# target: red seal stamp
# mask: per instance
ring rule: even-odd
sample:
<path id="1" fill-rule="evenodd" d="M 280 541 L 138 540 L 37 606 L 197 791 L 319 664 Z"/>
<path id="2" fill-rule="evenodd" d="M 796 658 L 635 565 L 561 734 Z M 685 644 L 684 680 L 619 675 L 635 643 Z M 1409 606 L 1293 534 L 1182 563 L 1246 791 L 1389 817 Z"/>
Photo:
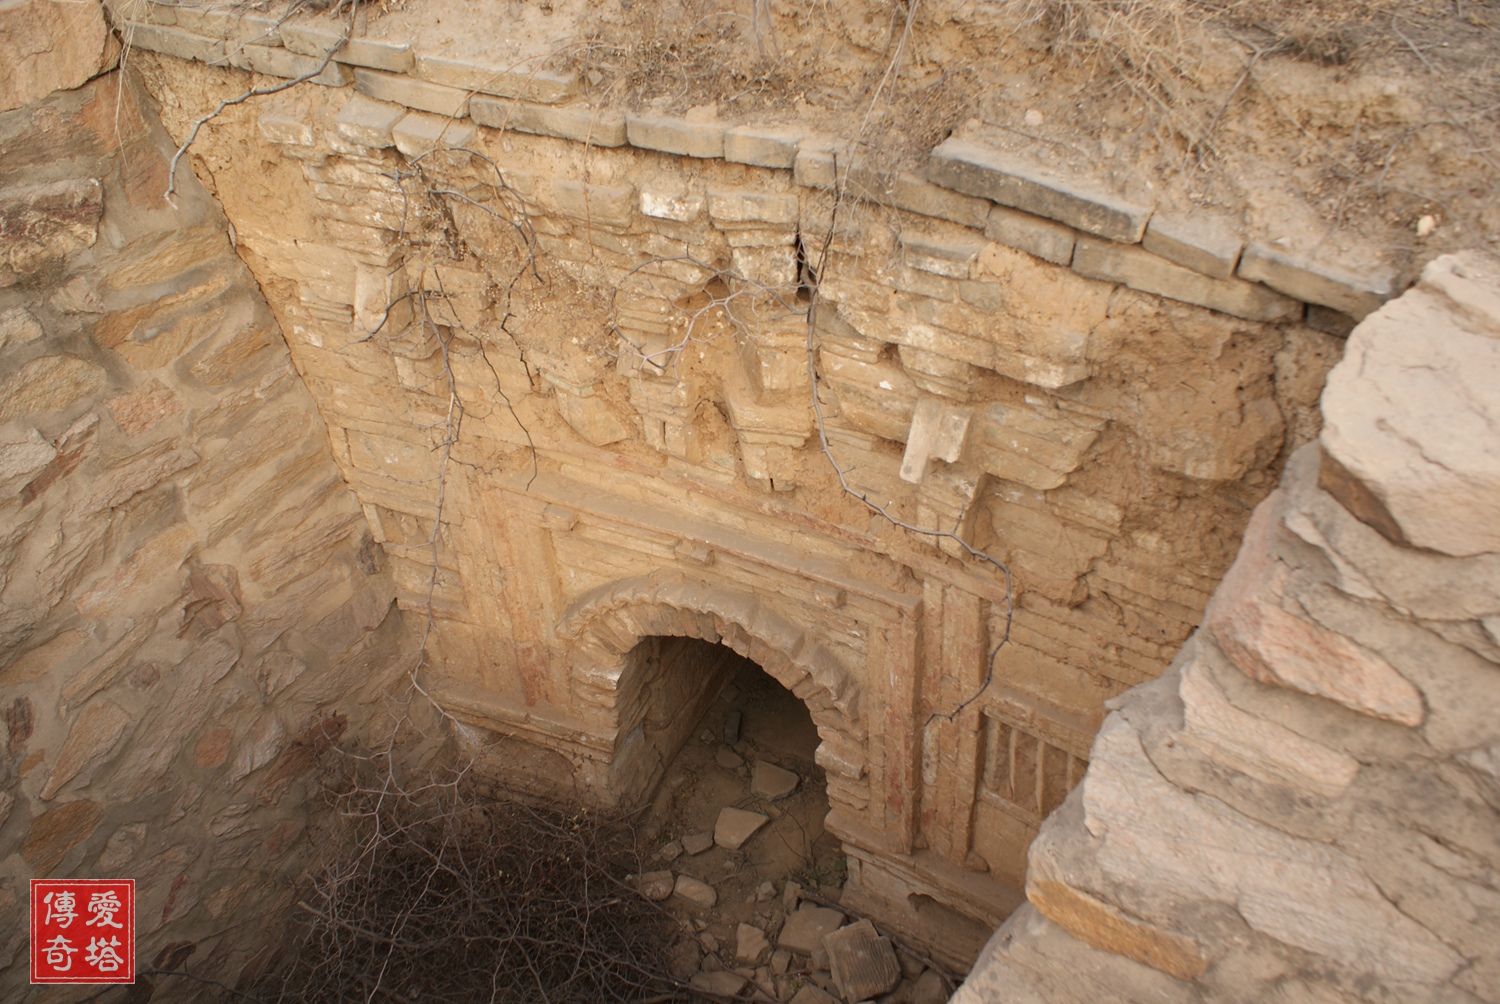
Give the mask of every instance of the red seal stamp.
<path id="1" fill-rule="evenodd" d="M 67 879 L 30 881 L 30 968 L 32 984 L 76 983 L 93 984 L 135 983 L 135 947 L 134 880 Z"/>

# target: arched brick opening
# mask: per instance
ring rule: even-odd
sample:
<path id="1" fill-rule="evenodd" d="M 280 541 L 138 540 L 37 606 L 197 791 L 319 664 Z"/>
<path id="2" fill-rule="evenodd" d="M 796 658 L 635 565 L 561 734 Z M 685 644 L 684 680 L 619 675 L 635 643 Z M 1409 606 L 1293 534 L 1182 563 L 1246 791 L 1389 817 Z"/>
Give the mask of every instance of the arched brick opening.
<path id="1" fill-rule="evenodd" d="M 661 657 L 660 646 L 640 644 L 645 639 L 689 638 L 720 645 L 752 661 L 805 704 L 819 734 L 818 764 L 849 762 L 849 749 L 864 747 L 859 687 L 845 668 L 806 632 L 763 598 L 696 579 L 648 577 L 613 583 L 584 595 L 565 612 L 557 633 L 569 645 L 571 686 L 576 707 L 590 709 L 601 732 L 613 741 L 608 781 L 613 801 L 629 806 L 649 793 L 689 728 L 713 696 L 710 679 L 678 696 L 686 703 L 681 716 L 686 724 L 660 728 L 648 737 L 651 701 L 641 690 L 651 676 L 649 662 Z"/>

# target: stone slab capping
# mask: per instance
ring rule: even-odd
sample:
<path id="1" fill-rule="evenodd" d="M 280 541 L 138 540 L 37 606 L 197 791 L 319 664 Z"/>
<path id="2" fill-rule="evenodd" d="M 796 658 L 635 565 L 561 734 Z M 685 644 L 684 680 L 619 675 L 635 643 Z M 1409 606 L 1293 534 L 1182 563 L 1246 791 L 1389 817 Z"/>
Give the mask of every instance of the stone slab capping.
<path id="1" fill-rule="evenodd" d="M 355 85 L 357 90 L 375 99 L 401 104 L 413 109 L 462 119 L 468 115 L 471 96 L 469 92 L 456 88 L 416 80 L 412 78 L 357 68 L 355 72 Z"/>
<path id="2" fill-rule="evenodd" d="M 1234 278 L 1216 279 L 1176 264 L 1139 247 L 1079 236 L 1072 263 L 1073 270 L 1086 277 L 1125 284 L 1134 289 L 1196 304 L 1251 320 L 1271 322 L 1298 320 L 1304 309 L 1301 303 L 1258 284 Z"/>
<path id="3" fill-rule="evenodd" d="M 1392 296 L 1392 280 L 1386 276 L 1360 277 L 1331 265 L 1304 259 L 1264 245 L 1252 244 L 1243 253 L 1238 272 L 1241 278 L 1262 283 L 1293 297 L 1340 311 L 1359 321 Z"/>
<path id="4" fill-rule="evenodd" d="M 621 147 L 627 144 L 625 117 L 621 112 L 586 107 L 538 105 L 513 99 L 500 99 L 476 94 L 470 101 L 469 112 L 474 121 L 489 128 L 508 129 L 528 134 L 546 136 L 607 148 Z"/>
<path id="5" fill-rule="evenodd" d="M 798 145 L 805 131 L 790 127 L 745 125 L 726 130 L 724 138 L 725 159 L 732 162 L 770 168 L 789 169 L 794 167 Z"/>
<path id="6" fill-rule="evenodd" d="M 355 36 L 337 48 L 341 35 L 333 25 L 314 20 L 279 21 L 264 14 L 215 7 L 107 0 L 115 22 L 131 45 L 163 54 L 290 79 L 308 74 L 333 50 L 333 61 L 313 80 L 329 87 L 350 83 L 369 104 L 349 103 L 335 124 L 339 140 L 373 148 L 396 146 L 397 108 L 603 148 L 627 147 L 792 172 L 794 185 L 825 191 L 845 190 L 876 203 L 976 230 L 973 249 L 919 250 L 916 237 L 905 243 L 908 272 L 893 282 L 906 291 L 951 301 L 953 291 L 909 271 L 965 279 L 984 239 L 1093 278 L 1259 322 L 1301 321 L 1340 338 L 1395 293 L 1393 275 L 1361 273 L 1265 244 L 1249 244 L 1230 222 L 1207 214 L 1186 217 L 1164 213 L 971 140 L 950 137 L 932 151 L 924 174 L 881 172 L 860 164 L 845 139 L 810 133 L 794 124 L 743 124 L 596 108 L 580 101 L 577 74 L 550 70 L 533 61 L 502 65 L 419 50 L 409 43 Z M 641 192 L 639 211 L 650 217 L 679 221 L 695 217 L 704 205 L 701 194 Z M 740 197 L 773 200 L 775 213 L 732 221 L 708 198 L 716 222 L 738 229 L 756 221 L 796 226 L 796 196 L 744 192 Z M 313 147 L 312 131 L 304 124 L 271 113 L 260 120 L 263 136 L 288 147 Z M 451 126 L 441 133 L 443 146 L 468 143 Z M 420 119 L 411 120 L 411 144 L 421 144 Z"/>
<path id="7" fill-rule="evenodd" d="M 357 37 L 351 39 L 334 53 L 334 60 L 346 64 L 396 73 L 407 73 L 414 67 L 414 56 L 410 44 L 380 41 Z M 341 36 L 333 30 L 313 25 L 288 22 L 282 25 L 280 33 L 284 45 L 288 50 L 321 59 L 336 46 Z"/>
<path id="8" fill-rule="evenodd" d="M 312 82 L 323 86 L 336 87 L 348 86 L 352 79 L 349 67 L 336 61 L 324 62 L 323 58 L 296 54 L 281 47 L 250 44 L 234 44 L 227 49 L 225 60 L 229 65 L 259 73 L 290 79 L 308 77 Z"/>
<path id="9" fill-rule="evenodd" d="M 1201 217 L 1182 219 L 1155 214 L 1149 222 L 1141 243 L 1146 250 L 1172 262 L 1216 279 L 1227 279 L 1234 275 L 1243 245 L 1241 237 L 1222 221 Z"/>
<path id="10" fill-rule="evenodd" d="M 951 137 L 933 151 L 928 167 L 928 179 L 952 189 L 1060 222 L 1093 235 L 1127 243 L 1139 243 L 1153 209 L 1056 178 L 1043 169 L 1024 164 L 1007 154 Z"/>
<path id="11" fill-rule="evenodd" d="M 626 114 L 627 135 L 631 145 L 639 148 L 705 159 L 723 158 L 725 150 L 725 125 L 717 122 L 697 122 L 649 114 Z"/>
<path id="12" fill-rule="evenodd" d="M 491 66 L 444 58 L 418 52 L 415 61 L 415 75 L 429 82 L 502 97 L 520 98 L 542 104 L 555 104 L 565 100 L 576 91 L 578 84 L 576 74 L 557 72 L 523 64 L 508 66 Z"/>

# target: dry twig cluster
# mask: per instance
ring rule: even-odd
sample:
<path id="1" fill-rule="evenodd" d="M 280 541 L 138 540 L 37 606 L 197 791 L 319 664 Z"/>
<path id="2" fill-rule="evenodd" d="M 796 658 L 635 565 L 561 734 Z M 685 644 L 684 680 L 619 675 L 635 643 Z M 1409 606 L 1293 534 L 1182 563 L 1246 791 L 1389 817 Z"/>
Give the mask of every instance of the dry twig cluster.
<path id="1" fill-rule="evenodd" d="M 582 810 L 467 798 L 463 783 L 443 782 L 412 789 L 399 789 L 383 764 L 342 757 L 336 766 L 346 769 L 327 789 L 340 821 L 329 845 L 343 848 L 322 865 L 298 905 L 306 925 L 290 968 L 257 992 L 265 1001 L 526 1002 L 625 1002 L 678 997 L 679 986 L 662 964 L 672 933 L 670 920 L 624 881 L 638 863 L 629 826 Z"/>

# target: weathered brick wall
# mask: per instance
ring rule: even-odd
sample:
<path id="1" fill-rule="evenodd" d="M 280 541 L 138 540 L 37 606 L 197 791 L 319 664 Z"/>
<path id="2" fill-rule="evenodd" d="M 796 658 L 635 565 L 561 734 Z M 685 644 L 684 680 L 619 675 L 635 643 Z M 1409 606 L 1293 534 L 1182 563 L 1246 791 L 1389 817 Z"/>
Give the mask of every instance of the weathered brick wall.
<path id="1" fill-rule="evenodd" d="M 1322 441 L 1297 451 L 1276 491 L 1257 508 L 1236 562 L 1215 595 L 1205 621 L 1163 677 L 1121 697 L 1092 747 L 1089 773 L 1031 846 L 1026 905 L 998 931 L 954 1003 L 1128 1001 L 1494 1002 L 1500 996 L 1500 722 L 1500 435 L 1500 260 L 1470 253 L 1434 260 L 1418 286 L 1365 320 L 1351 336 L 1348 356 L 1329 376 Z"/>
<path id="2" fill-rule="evenodd" d="M 1017 902 L 1028 842 L 1082 772 L 1106 700 L 1158 675 L 1190 633 L 1287 451 L 1318 431 L 1314 401 L 1349 324 L 1384 295 L 1371 283 L 1152 216 L 1151 208 L 1018 168 L 996 152 L 958 139 L 936 150 L 925 178 L 841 161 L 841 140 L 795 127 L 619 113 L 578 103 L 569 83 L 465 64 L 391 40 L 357 39 L 323 67 L 327 28 L 297 20 L 276 27 L 247 13 L 149 6 L 132 9 L 142 71 L 175 135 L 252 80 L 215 59 L 289 77 L 318 70 L 316 82 L 227 110 L 198 137 L 193 162 L 216 190 L 328 426 L 336 458 L 388 555 L 401 606 L 437 612 L 431 643 L 440 699 L 463 720 L 546 748 L 561 788 L 614 799 L 639 787 L 626 747 L 639 640 L 661 634 L 720 641 L 753 658 L 807 702 L 820 733 L 835 832 L 850 855 L 851 896 L 919 940 L 932 935 L 921 904 L 945 904 L 991 927 Z M 822 437 L 850 485 L 920 532 L 902 530 L 842 492 Z M 961 963 L 979 946 L 954 937 L 938 948 Z M 1009 566 L 1013 579 L 968 552 L 952 533 Z M 815 257 L 818 311 L 810 332 L 807 311 Z"/>
<path id="3" fill-rule="evenodd" d="M 148 968 L 167 945 L 191 946 L 194 972 L 231 983 L 286 935 L 294 877 L 307 859 L 307 778 L 328 738 L 353 738 L 384 710 L 372 700 L 396 672 L 401 617 L 392 610 L 393 589 L 359 508 L 331 459 L 325 425 L 291 364 L 278 326 L 232 245 L 231 231 L 215 202 L 185 170 L 173 206 L 163 202 L 171 144 L 143 93 L 120 71 L 98 74 L 98 58 L 78 71 L 80 44 L 51 47 L 58 90 L 0 114 L 0 703 L 6 719 L 0 801 L 0 998 L 21 1000 L 27 981 L 27 881 L 35 877 L 127 877 L 137 879 L 139 958 Z M 183 997 L 201 988 L 171 985 Z"/>

